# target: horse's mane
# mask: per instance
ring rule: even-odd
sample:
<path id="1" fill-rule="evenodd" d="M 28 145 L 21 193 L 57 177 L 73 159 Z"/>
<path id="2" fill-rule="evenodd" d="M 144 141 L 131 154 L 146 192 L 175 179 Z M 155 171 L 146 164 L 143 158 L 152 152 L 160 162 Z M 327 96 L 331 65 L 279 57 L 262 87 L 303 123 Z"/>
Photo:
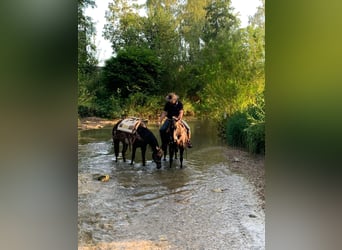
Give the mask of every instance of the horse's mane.
<path id="1" fill-rule="evenodd" d="M 180 121 L 176 121 L 175 124 L 174 137 L 178 145 L 179 144 L 185 144 L 187 139 L 187 135 L 185 126 Z"/>

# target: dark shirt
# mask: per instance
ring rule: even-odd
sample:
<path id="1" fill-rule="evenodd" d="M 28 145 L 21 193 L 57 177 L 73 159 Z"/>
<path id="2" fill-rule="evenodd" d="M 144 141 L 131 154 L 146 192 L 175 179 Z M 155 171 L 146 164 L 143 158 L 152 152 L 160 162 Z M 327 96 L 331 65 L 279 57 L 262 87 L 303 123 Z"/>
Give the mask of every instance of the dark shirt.
<path id="1" fill-rule="evenodd" d="M 182 111 L 183 109 L 183 104 L 179 101 L 178 101 L 174 104 L 173 104 L 169 102 L 166 103 L 164 107 L 164 111 L 168 112 L 167 113 L 167 116 L 170 120 L 173 116 L 178 117 L 181 109 Z"/>

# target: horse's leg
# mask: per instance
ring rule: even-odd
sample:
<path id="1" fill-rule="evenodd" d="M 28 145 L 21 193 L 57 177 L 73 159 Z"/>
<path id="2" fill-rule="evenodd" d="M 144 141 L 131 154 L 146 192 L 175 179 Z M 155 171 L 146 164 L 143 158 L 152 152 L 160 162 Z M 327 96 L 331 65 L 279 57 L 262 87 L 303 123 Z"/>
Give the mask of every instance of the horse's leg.
<path id="1" fill-rule="evenodd" d="M 126 162 L 126 159 L 125 154 L 127 150 L 128 146 L 129 145 L 124 142 L 123 143 L 123 147 L 122 152 L 123 162 Z"/>
<path id="2" fill-rule="evenodd" d="M 166 161 L 166 156 L 168 151 L 168 147 L 167 144 L 165 144 L 164 149 L 162 149 L 164 153 L 164 159 L 162 160 Z"/>
<path id="3" fill-rule="evenodd" d="M 143 165 L 144 167 L 146 165 L 146 161 L 145 158 L 147 145 L 142 145 L 141 148 L 142 159 Z"/>
<path id="4" fill-rule="evenodd" d="M 115 161 L 117 162 L 118 161 L 119 149 L 119 145 L 120 141 L 116 139 L 113 139 L 114 149 L 115 159 L 116 157 Z"/>
<path id="5" fill-rule="evenodd" d="M 135 158 L 135 155 L 137 147 L 135 144 L 133 144 L 132 153 L 131 163 L 130 163 L 132 166 Z"/>
<path id="6" fill-rule="evenodd" d="M 173 158 L 175 150 L 174 147 L 174 143 L 170 143 L 169 146 L 169 155 L 170 169 L 172 166 Z"/>
<path id="7" fill-rule="evenodd" d="M 166 161 L 167 150 L 168 148 L 166 143 L 163 149 L 162 147 L 163 153 L 164 151 L 164 156 L 163 160 Z"/>
<path id="8" fill-rule="evenodd" d="M 180 149 L 180 168 L 184 167 L 183 166 L 183 160 L 184 146 L 181 146 Z"/>
<path id="9" fill-rule="evenodd" d="M 163 151 L 164 157 L 164 159 L 162 160 L 166 161 L 167 149 L 167 137 L 165 133 L 165 132 L 160 131 L 160 135 L 162 143 L 161 147 Z"/>

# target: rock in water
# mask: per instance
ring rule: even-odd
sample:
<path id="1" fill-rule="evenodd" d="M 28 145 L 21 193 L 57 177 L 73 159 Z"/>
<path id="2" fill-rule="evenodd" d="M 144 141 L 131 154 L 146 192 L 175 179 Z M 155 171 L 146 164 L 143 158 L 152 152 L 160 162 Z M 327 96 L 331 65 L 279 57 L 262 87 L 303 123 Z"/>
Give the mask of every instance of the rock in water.
<path id="1" fill-rule="evenodd" d="M 105 182 L 109 181 L 110 177 L 109 179 L 109 175 L 102 175 L 98 177 L 98 180 L 104 182 Z"/>

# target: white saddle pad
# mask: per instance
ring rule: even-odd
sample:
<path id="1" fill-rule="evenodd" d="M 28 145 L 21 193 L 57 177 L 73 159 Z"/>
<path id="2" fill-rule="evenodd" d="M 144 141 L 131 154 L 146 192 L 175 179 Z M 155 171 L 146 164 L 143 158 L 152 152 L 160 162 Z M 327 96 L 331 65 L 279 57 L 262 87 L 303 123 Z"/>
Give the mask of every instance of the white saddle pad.
<path id="1" fill-rule="evenodd" d="M 133 117 L 131 118 L 127 118 L 123 120 L 122 121 L 118 126 L 118 130 L 133 134 L 136 130 L 140 124 L 142 119 Z"/>

